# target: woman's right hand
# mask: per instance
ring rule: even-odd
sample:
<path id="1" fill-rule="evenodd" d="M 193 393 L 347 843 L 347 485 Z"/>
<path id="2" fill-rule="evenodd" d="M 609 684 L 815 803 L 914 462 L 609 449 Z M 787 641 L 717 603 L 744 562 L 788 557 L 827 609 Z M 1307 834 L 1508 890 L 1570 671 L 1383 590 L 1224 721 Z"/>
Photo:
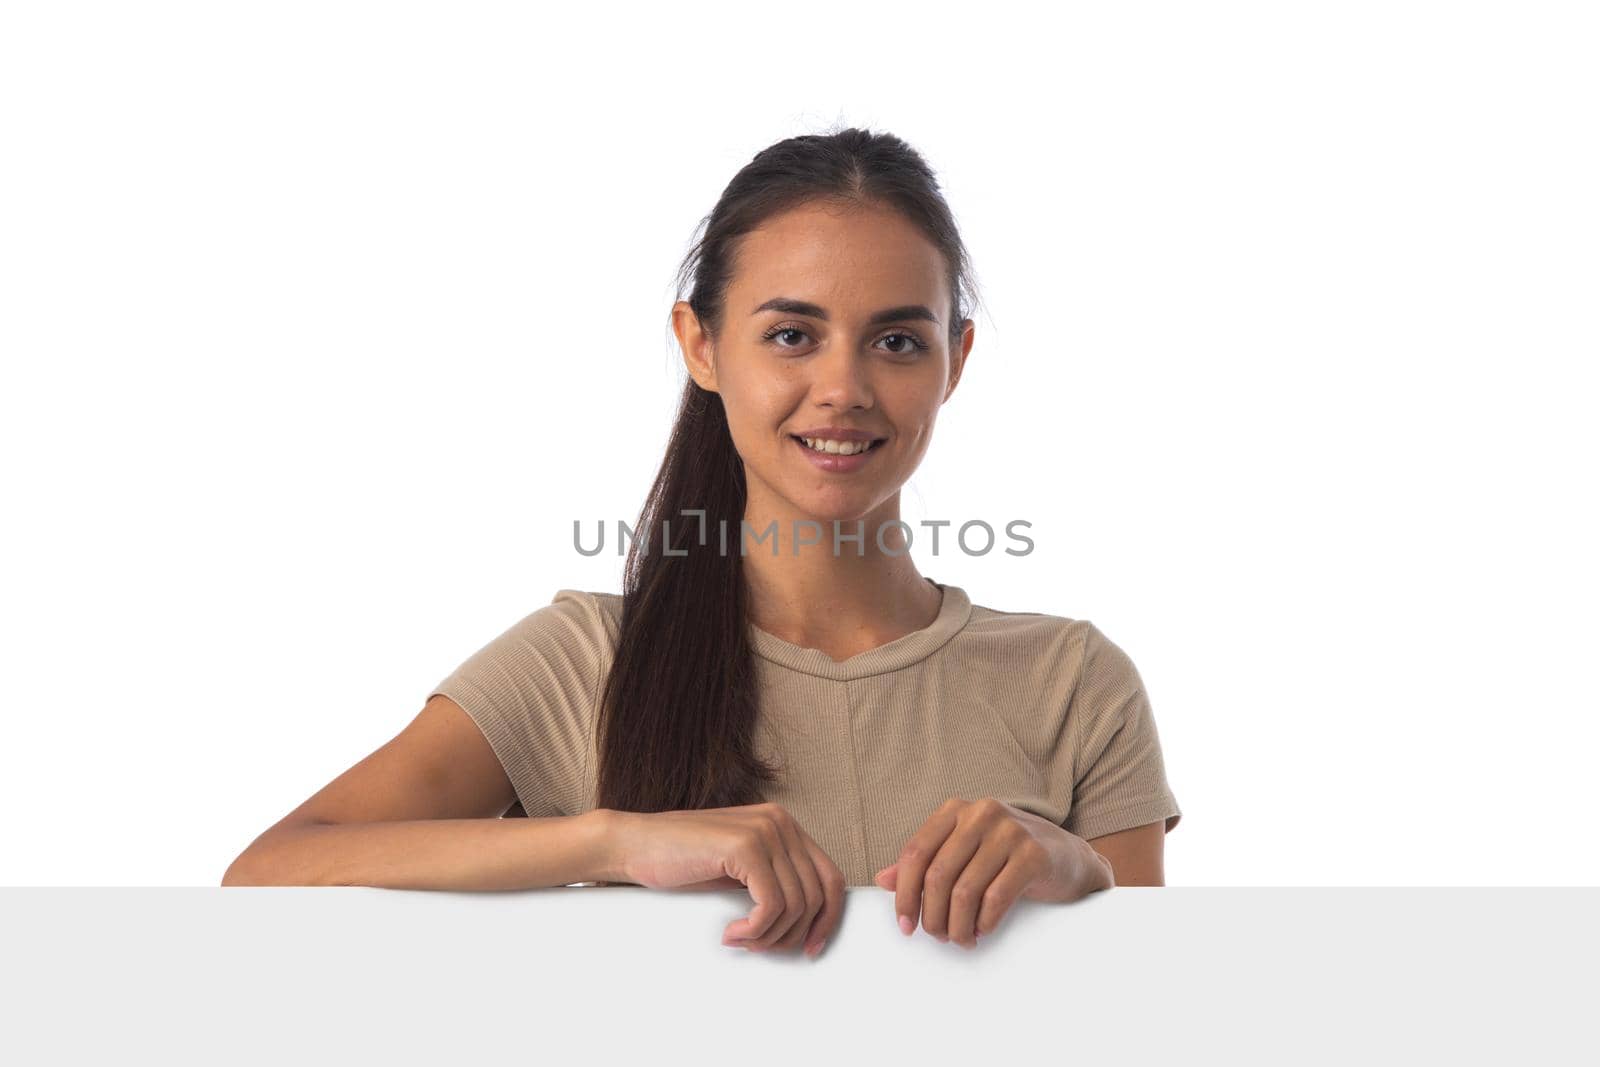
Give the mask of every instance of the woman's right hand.
<path id="1" fill-rule="evenodd" d="M 762 951 L 770 948 L 791 949 L 803 944 L 808 955 L 815 956 L 841 920 L 845 883 L 839 868 L 782 806 L 769 802 L 752 805 L 652 813 L 616 812 L 614 844 L 622 880 L 651 888 L 747 888 L 755 904 L 748 916 L 732 921 L 725 930 L 722 944 Z"/>

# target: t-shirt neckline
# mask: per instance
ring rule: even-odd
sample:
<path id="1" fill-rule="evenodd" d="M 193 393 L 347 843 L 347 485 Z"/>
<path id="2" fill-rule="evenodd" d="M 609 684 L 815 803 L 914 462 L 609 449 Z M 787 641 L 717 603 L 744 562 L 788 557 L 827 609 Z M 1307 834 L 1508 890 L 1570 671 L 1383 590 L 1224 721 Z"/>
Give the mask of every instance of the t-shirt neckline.
<path id="1" fill-rule="evenodd" d="M 830 680 L 847 681 L 901 669 L 929 657 L 966 626 L 971 614 L 971 603 L 963 588 L 926 579 L 943 592 L 939 614 L 928 626 L 842 661 L 835 661 L 820 649 L 800 647 L 747 622 L 754 651 L 763 658 L 793 670 Z"/>

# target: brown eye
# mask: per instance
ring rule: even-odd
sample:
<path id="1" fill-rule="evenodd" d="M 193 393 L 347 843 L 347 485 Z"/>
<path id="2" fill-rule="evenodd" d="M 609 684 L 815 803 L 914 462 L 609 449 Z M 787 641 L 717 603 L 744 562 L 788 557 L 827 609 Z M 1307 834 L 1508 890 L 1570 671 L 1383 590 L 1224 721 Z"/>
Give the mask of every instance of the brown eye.
<path id="1" fill-rule="evenodd" d="M 763 334 L 763 339 L 770 342 L 779 337 L 789 334 L 798 334 L 802 337 L 806 336 L 804 331 L 796 327 L 781 324 L 771 328 Z M 791 348 L 797 345 L 778 343 L 779 348 Z"/>
<path id="2" fill-rule="evenodd" d="M 923 350 L 927 349 L 927 345 L 914 335 L 904 332 L 895 332 L 885 336 L 882 340 L 888 340 L 896 338 L 910 342 L 911 347 L 897 349 L 893 354 L 911 355 Z"/>

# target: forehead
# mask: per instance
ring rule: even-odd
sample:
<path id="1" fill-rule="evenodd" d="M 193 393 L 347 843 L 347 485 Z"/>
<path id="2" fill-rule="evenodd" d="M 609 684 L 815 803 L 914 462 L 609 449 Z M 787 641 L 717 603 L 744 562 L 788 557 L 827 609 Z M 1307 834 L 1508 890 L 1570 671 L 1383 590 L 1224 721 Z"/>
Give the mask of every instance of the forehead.
<path id="1" fill-rule="evenodd" d="M 762 301 L 778 296 L 812 301 L 842 313 L 849 309 L 873 310 L 892 304 L 923 303 L 941 313 L 948 298 L 947 267 L 939 251 L 918 228 L 894 211 L 856 206 L 844 207 L 813 203 L 776 215 L 743 237 L 736 253 L 730 289 L 730 313 L 745 316 Z"/>

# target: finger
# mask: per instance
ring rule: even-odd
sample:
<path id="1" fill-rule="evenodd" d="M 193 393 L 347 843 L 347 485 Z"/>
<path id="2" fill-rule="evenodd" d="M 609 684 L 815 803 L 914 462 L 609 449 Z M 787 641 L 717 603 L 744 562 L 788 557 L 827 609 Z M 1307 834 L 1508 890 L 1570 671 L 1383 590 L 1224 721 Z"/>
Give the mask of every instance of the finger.
<path id="1" fill-rule="evenodd" d="M 766 950 L 793 925 L 804 906 L 804 893 L 775 818 L 767 818 L 760 824 L 759 837 L 766 864 L 777 883 L 776 899 L 769 902 L 758 902 L 758 907 L 751 912 L 749 933 L 735 933 L 734 937 L 743 941 L 743 947 L 756 951 Z M 770 903 L 770 913 L 765 922 L 758 923 L 756 915 L 763 903 Z"/>
<path id="2" fill-rule="evenodd" d="M 882 889 L 893 891 L 896 886 L 896 877 L 897 863 L 892 863 L 874 876 L 873 882 Z"/>
<path id="3" fill-rule="evenodd" d="M 763 951 L 773 948 L 800 920 L 805 913 L 806 899 L 802 881 L 784 837 L 783 831 L 775 821 L 773 828 L 777 842 L 771 853 L 771 863 L 783 893 L 783 909 L 766 931 L 744 942 L 743 947 L 755 951 Z"/>
<path id="4" fill-rule="evenodd" d="M 990 934 L 1026 889 L 1036 875 L 1013 854 L 992 882 L 984 895 L 975 929 L 975 937 Z"/>
<path id="5" fill-rule="evenodd" d="M 923 890 L 923 876 L 934 856 L 956 825 L 957 805 L 948 801 L 934 811 L 904 846 L 897 861 L 898 867 L 895 894 L 895 910 L 903 932 L 909 935 L 914 932 L 921 909 Z"/>
<path id="6" fill-rule="evenodd" d="M 991 834 L 986 837 L 957 879 L 949 894 L 949 908 L 945 928 L 949 939 L 967 948 L 976 947 L 976 926 L 985 895 L 1000 872 L 1010 862 L 1012 848 L 999 836 Z"/>
<path id="7" fill-rule="evenodd" d="M 725 945 L 736 939 L 760 937 L 782 913 L 785 906 L 785 895 L 766 843 L 758 838 L 752 838 L 737 848 L 728 873 L 746 886 L 755 905 L 747 916 L 733 921 L 725 928 L 723 940 Z"/>
<path id="8" fill-rule="evenodd" d="M 780 829 L 784 837 L 788 855 L 800 880 L 803 897 L 803 909 L 791 927 L 773 943 L 773 947 L 783 951 L 798 948 L 808 936 L 815 917 L 823 906 L 824 898 L 820 877 L 816 869 L 814 858 L 797 823 L 790 817 L 780 821 Z"/>
<path id="9" fill-rule="evenodd" d="M 809 955 L 816 956 L 842 920 L 846 883 L 844 876 L 823 849 L 808 838 L 818 873 L 824 889 L 824 904 L 814 920 L 806 937 L 805 950 Z"/>
<path id="10" fill-rule="evenodd" d="M 985 836 L 981 827 L 970 823 L 957 826 L 936 853 L 924 872 L 921 910 L 923 927 L 929 934 L 942 941 L 948 940 L 948 923 L 952 891 L 967 866 L 984 843 Z"/>

